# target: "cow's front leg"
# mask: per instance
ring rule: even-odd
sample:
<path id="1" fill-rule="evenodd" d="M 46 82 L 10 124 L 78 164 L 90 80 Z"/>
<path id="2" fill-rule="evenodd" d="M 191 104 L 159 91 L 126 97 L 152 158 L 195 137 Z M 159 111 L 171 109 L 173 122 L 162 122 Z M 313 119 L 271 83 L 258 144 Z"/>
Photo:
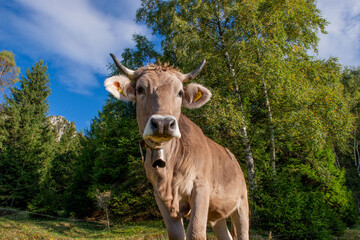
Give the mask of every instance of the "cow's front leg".
<path id="1" fill-rule="evenodd" d="M 191 211 L 190 222 L 187 231 L 187 239 L 192 240 L 192 239 L 201 240 L 206 240 L 206 230 L 208 214 L 209 204 L 209 188 L 207 184 L 202 182 L 195 182 L 192 192 L 190 203 Z"/>
<path id="2" fill-rule="evenodd" d="M 166 206 L 164 202 L 163 202 L 155 191 L 155 198 L 160 211 L 165 223 L 168 234 L 170 240 L 184 240 L 185 238 L 185 233 L 183 223 L 181 218 L 175 218 L 171 217 L 169 209 Z"/>

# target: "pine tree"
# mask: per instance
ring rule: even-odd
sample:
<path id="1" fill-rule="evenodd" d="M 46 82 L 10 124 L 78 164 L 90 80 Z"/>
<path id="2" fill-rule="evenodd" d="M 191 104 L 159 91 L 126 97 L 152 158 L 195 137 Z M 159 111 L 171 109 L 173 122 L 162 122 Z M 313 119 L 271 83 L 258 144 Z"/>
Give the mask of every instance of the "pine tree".
<path id="1" fill-rule="evenodd" d="M 57 131 L 58 139 L 53 143 L 55 153 L 53 158 L 51 159 L 51 163 L 46 173 L 43 183 L 41 185 L 39 194 L 34 197 L 29 207 L 32 211 L 37 212 L 45 213 L 53 215 L 64 215 L 66 195 L 66 192 L 71 185 L 73 178 L 78 157 L 81 150 L 80 140 L 83 135 L 78 133 L 73 122 L 69 122 L 62 118 L 59 123 L 59 128 L 63 130 L 61 137 Z"/>
<path id="2" fill-rule="evenodd" d="M 69 212 L 73 213 L 77 216 L 83 216 L 91 214 L 95 209 L 94 203 L 98 190 L 105 191 L 111 190 L 113 196 L 109 207 L 112 214 L 123 220 L 143 219 L 151 216 L 158 215 L 155 204 L 150 183 L 146 178 L 145 174 L 141 161 L 138 144 L 141 138 L 139 134 L 136 118 L 136 108 L 132 103 L 119 101 L 110 96 L 99 113 L 92 121 L 90 128 L 81 141 L 82 150 L 77 161 L 73 181 L 69 189 L 66 191 L 67 195 L 66 207 Z M 156 61 L 160 55 L 154 50 L 154 44 L 147 40 L 145 36 L 138 35 L 134 35 L 135 49 L 125 48 L 122 54 L 122 62 L 128 67 L 132 69 L 136 69 L 152 61 Z M 112 71 L 110 75 L 120 74 L 116 66 L 113 64 L 108 68 Z"/>
<path id="3" fill-rule="evenodd" d="M 72 212 L 77 216 L 83 216 L 90 215 L 95 209 L 96 192 L 99 190 L 102 192 L 111 190 L 113 196 L 109 207 L 112 214 L 123 220 L 143 219 L 153 215 L 157 212 L 151 186 L 145 175 L 141 160 L 138 144 L 141 138 L 139 134 L 135 114 L 135 108 L 134 104 L 121 102 L 110 96 L 99 113 L 93 120 L 90 127 L 81 142 L 82 148 L 81 153 L 76 163 L 75 173 L 73 181 L 70 187 L 67 191 L 67 211 Z"/>
<path id="4" fill-rule="evenodd" d="M 2 147 L 0 151 L 0 174 L 1 178 L 0 183 L 2 187 L 1 199 L 2 203 L 11 206 L 25 208 L 39 191 L 39 187 L 42 185 L 54 154 L 53 142 L 55 141 L 55 135 L 47 118 L 49 107 L 47 99 L 51 92 L 49 84 L 50 80 L 47 73 L 47 67 L 42 61 L 38 61 L 31 69 L 26 71 L 26 76 L 21 78 L 19 88 L 12 88 L 10 97 L 6 97 L 0 132 L 1 131 L 0 135 L 5 136 L 2 142 Z"/>

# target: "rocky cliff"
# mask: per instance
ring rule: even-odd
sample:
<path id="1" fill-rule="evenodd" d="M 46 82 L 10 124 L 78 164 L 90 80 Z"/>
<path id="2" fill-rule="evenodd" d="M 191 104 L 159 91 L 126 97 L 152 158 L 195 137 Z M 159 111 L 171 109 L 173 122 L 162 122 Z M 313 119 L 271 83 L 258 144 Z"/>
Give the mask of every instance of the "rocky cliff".
<path id="1" fill-rule="evenodd" d="M 53 126 L 57 133 L 57 141 L 59 141 L 60 140 L 62 135 L 65 133 L 66 129 L 72 125 L 73 125 L 73 123 L 65 119 L 65 117 L 61 116 L 50 116 L 49 119 L 50 122 L 52 126 Z"/>

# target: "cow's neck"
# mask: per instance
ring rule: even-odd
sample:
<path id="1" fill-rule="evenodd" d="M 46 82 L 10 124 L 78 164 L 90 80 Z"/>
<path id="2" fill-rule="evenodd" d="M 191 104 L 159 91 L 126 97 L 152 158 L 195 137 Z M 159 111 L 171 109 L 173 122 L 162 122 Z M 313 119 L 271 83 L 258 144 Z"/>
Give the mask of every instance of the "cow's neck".
<path id="1" fill-rule="evenodd" d="M 152 148 L 151 143 L 146 143 L 146 146 L 151 150 L 147 153 L 150 154 L 151 163 L 154 168 L 160 167 L 161 168 L 165 167 L 173 169 L 185 164 L 186 165 L 186 161 L 191 153 L 194 146 L 198 138 L 204 135 L 202 131 L 198 126 L 185 116 L 181 115 L 178 123 L 181 134 L 181 138 L 179 139 L 174 138 L 167 143 L 161 146 L 153 147 Z"/>
<path id="2" fill-rule="evenodd" d="M 178 123 L 181 134 L 181 139 L 174 138 L 162 146 L 162 150 L 155 150 L 148 147 L 145 163 L 145 167 L 147 174 L 147 176 L 152 183 L 157 194 L 164 202 L 170 211 L 172 217 L 182 216 L 186 215 L 190 208 L 179 209 L 179 203 L 180 199 L 179 195 L 173 193 L 172 186 L 179 184 L 179 178 L 181 182 L 190 170 L 191 162 L 194 158 L 190 156 L 196 152 L 194 148 L 199 148 L 199 142 L 202 145 L 207 143 L 200 142 L 204 140 L 204 135 L 199 127 L 194 123 L 183 115 L 181 115 Z M 159 160 L 155 159 L 160 156 L 164 160 L 164 164 Z M 161 151 L 163 151 L 163 156 L 161 156 Z"/>
<path id="3" fill-rule="evenodd" d="M 170 162 L 169 168 L 170 167 L 178 168 L 181 165 L 187 165 L 187 161 L 192 153 L 192 149 L 196 144 L 195 143 L 199 137 L 204 135 L 202 131 L 198 126 L 185 116 L 181 114 L 180 118 L 178 123 L 181 134 L 181 138 L 179 139 L 175 138 L 163 147 L 166 160 Z"/>

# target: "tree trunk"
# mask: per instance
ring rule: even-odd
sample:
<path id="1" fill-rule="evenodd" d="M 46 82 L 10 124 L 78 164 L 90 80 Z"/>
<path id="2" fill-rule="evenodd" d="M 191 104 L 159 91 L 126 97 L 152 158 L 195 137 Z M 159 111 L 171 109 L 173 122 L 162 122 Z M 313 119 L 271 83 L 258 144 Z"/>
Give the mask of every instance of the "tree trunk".
<path id="1" fill-rule="evenodd" d="M 270 162 L 273 172 L 274 175 L 276 175 L 276 156 L 275 137 L 275 131 L 270 104 L 266 83 L 264 77 L 262 77 L 262 84 L 265 100 L 266 107 L 268 116 L 269 123 L 270 137 L 270 141 L 271 147 L 270 145 L 271 151 Z M 260 50 L 257 46 L 256 54 L 257 60 L 257 62 L 260 66 Z M 256 29 L 255 28 L 255 33 L 257 33 Z"/>
<path id="2" fill-rule="evenodd" d="M 220 39 L 220 46 L 228 68 L 231 74 L 231 76 L 235 85 L 235 93 L 238 99 L 238 105 L 242 114 L 241 124 L 240 129 L 240 133 L 244 150 L 246 163 L 247 167 L 247 175 L 249 191 L 249 197 L 251 201 L 253 201 L 253 197 L 256 190 L 257 182 L 256 184 L 256 179 L 255 166 L 253 157 L 251 147 L 250 141 L 247 132 L 247 128 L 245 118 L 245 113 L 243 107 L 242 100 L 237 79 L 236 78 L 235 70 L 232 64 L 223 35 L 223 31 L 219 15 L 218 16 L 219 11 L 215 11 L 218 18 L 217 21 L 218 32 Z"/>
<path id="3" fill-rule="evenodd" d="M 250 141 L 247 134 L 247 129 L 245 125 L 244 125 L 240 127 L 240 132 L 242 137 L 242 141 L 244 149 L 246 162 L 247 166 L 247 174 L 249 189 L 250 195 L 250 199 L 253 200 L 253 196 L 256 190 L 256 184 L 257 186 L 256 179 L 255 166 L 253 157 L 251 149 Z"/>
<path id="4" fill-rule="evenodd" d="M 110 232 L 110 226 L 109 211 L 107 206 L 105 210 L 106 215 L 107 223 L 106 221 L 107 231 Z"/>
<path id="5" fill-rule="evenodd" d="M 358 198 L 355 192 L 354 195 L 356 202 L 358 212 L 360 213 L 360 203 Z"/>
<path id="6" fill-rule="evenodd" d="M 276 157 L 275 138 L 275 132 L 273 120 L 272 115 L 269 98 L 268 99 L 268 94 L 265 80 L 266 79 L 262 78 L 262 84 L 265 97 L 265 100 L 267 111 L 269 121 L 270 129 L 270 134 L 271 152 L 271 165 L 273 172 L 274 175 L 276 175 Z"/>
<path id="7" fill-rule="evenodd" d="M 360 175 L 360 156 L 358 146 L 359 145 L 357 139 L 356 140 L 357 136 L 357 127 L 354 131 L 354 145 L 353 149 L 354 153 L 354 163 L 356 167 L 359 177 Z"/>
<path id="8" fill-rule="evenodd" d="M 256 182 L 256 177 L 255 166 L 253 157 L 251 147 L 250 141 L 247 132 L 247 127 L 246 125 L 244 109 L 243 108 L 241 95 L 239 90 L 239 86 L 237 81 L 235 72 L 234 68 L 231 63 L 229 55 L 227 51 L 226 52 L 225 50 L 224 55 L 226 61 L 232 77 L 235 84 L 235 94 L 237 95 L 238 99 L 238 103 L 240 110 L 242 114 L 242 124 L 240 127 L 240 133 L 245 154 L 245 158 L 247 167 L 247 174 L 250 200 L 252 201 L 253 200 L 253 196 L 256 190 L 257 183 Z M 224 46 L 223 39 L 222 37 L 222 46 Z"/>
<path id="9" fill-rule="evenodd" d="M 341 168 L 340 162 L 338 156 L 335 145 L 333 145 L 333 151 L 335 158 L 335 165 L 339 168 Z"/>

